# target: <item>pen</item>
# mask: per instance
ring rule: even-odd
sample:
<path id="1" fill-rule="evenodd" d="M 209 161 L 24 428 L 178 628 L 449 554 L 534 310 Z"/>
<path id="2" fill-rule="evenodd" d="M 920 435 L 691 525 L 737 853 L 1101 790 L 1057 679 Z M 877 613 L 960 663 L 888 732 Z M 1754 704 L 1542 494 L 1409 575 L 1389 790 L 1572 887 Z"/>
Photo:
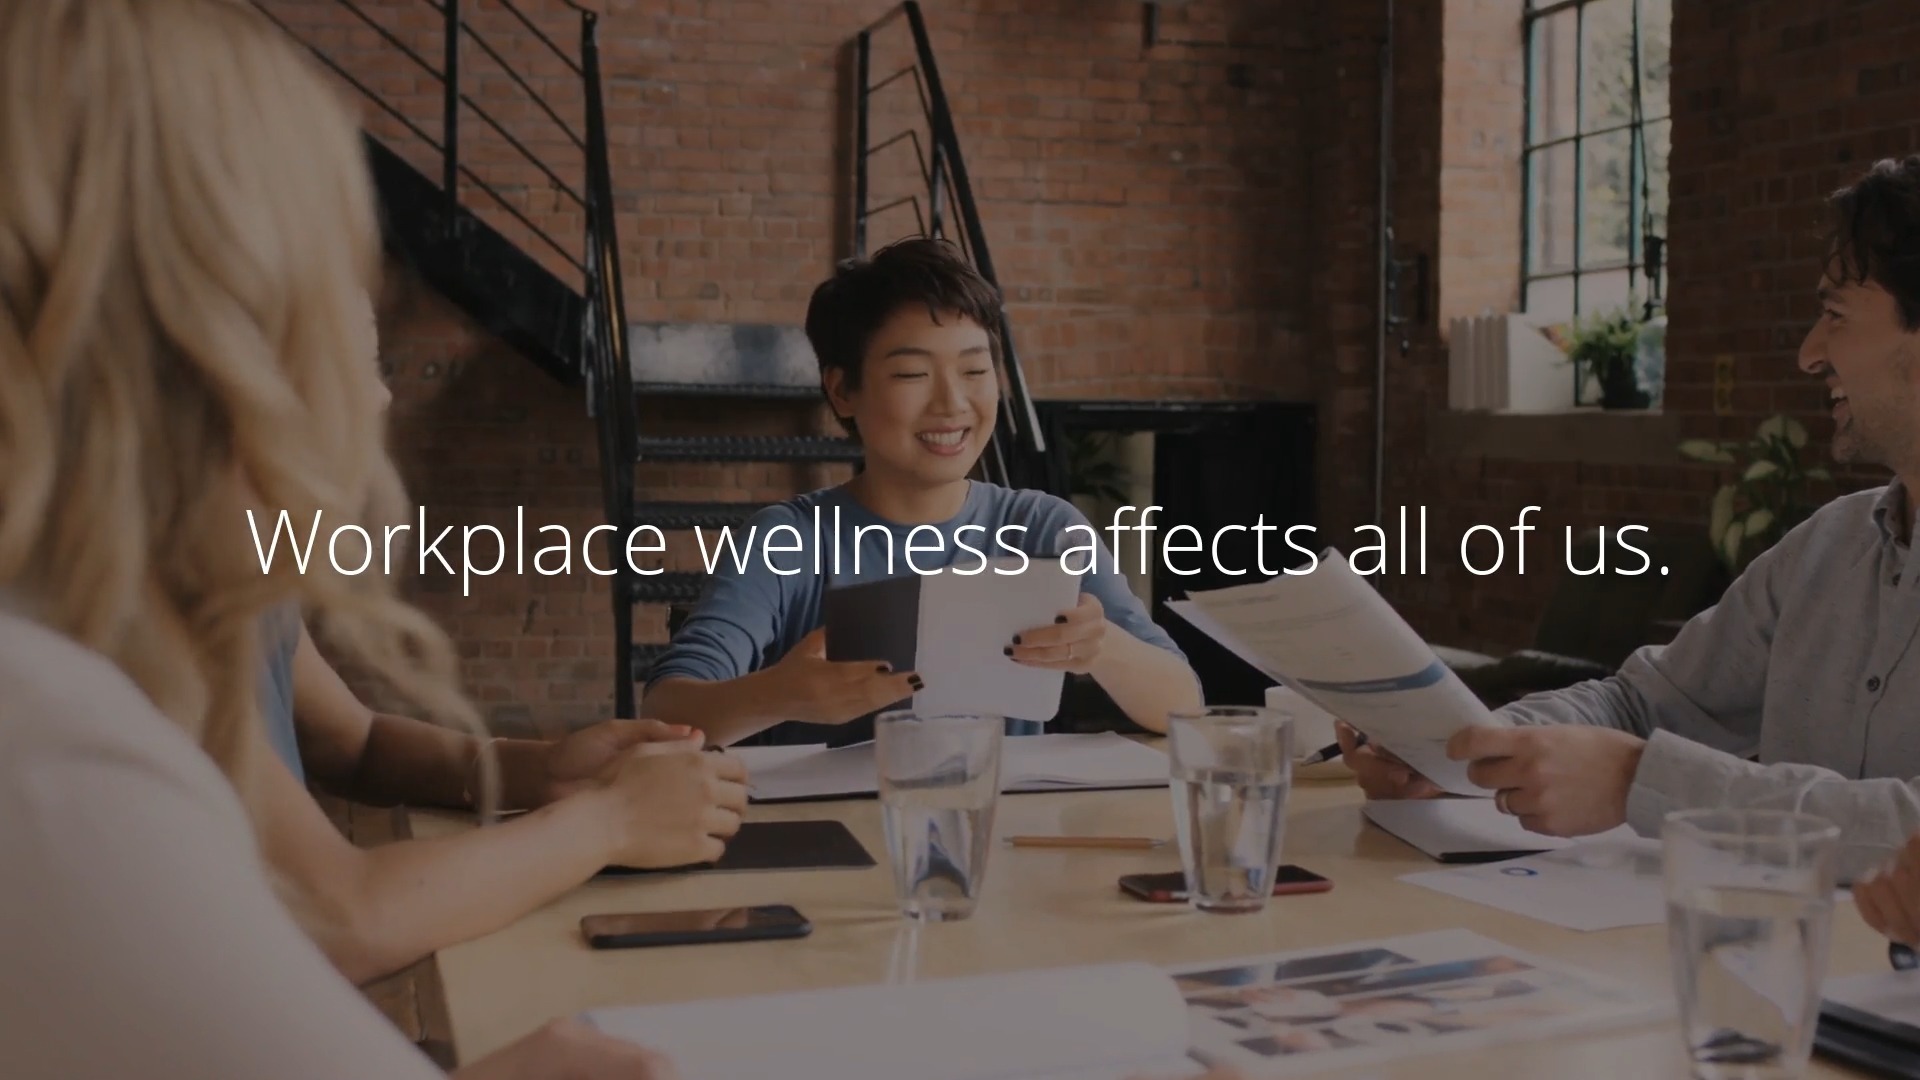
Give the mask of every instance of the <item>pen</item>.
<path id="1" fill-rule="evenodd" d="M 1146 837 L 1101 836 L 1011 836 L 1004 841 L 1011 847 L 1055 848 L 1085 848 L 1127 850 L 1151 850 L 1166 846 L 1167 840 Z"/>
<path id="2" fill-rule="evenodd" d="M 1341 747 L 1337 741 L 1324 747 L 1297 763 L 1301 768 L 1321 764 L 1341 755 Z M 1356 737 L 1356 748 L 1367 745 L 1368 739 L 1364 733 L 1358 733 Z"/>

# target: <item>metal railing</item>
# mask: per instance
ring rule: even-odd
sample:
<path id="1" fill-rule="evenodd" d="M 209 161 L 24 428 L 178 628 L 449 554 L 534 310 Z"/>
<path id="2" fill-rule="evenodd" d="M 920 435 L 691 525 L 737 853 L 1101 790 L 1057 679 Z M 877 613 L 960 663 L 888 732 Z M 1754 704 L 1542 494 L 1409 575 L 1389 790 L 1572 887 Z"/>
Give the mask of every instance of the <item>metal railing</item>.
<path id="1" fill-rule="evenodd" d="M 270 0 L 253 0 L 253 5 L 410 134 L 439 155 L 439 184 L 449 209 L 460 209 L 463 183 L 516 221 L 578 275 L 575 283 L 585 301 L 576 374 L 584 380 L 588 410 L 596 424 L 605 518 L 615 528 L 609 540 L 616 646 L 614 654 L 616 716 L 636 715 L 631 645 L 633 612 L 628 598 L 632 572 L 626 558 L 625 535 L 633 516 L 637 438 L 625 305 L 602 83 L 598 14 L 568 0 L 561 1 L 579 17 L 580 45 L 577 61 L 510 0 L 420 0 L 441 15 L 441 63 L 438 67 L 352 0 L 331 0 L 439 84 L 440 131 L 437 137 L 277 15 Z M 586 227 L 578 250 L 572 248 L 537 223 L 462 158 L 462 128 L 470 115 L 545 178 L 564 201 L 579 209 Z M 579 179 L 569 182 L 469 92 L 472 82 L 461 55 L 466 42 L 485 55 L 582 156 Z M 467 18 L 482 7 L 505 12 L 582 82 L 583 112 L 578 131 Z"/>
<path id="2" fill-rule="evenodd" d="M 916 0 L 907 0 L 859 33 L 856 41 L 853 254 L 867 255 L 869 220 L 878 215 L 910 205 L 922 234 L 938 238 L 946 235 L 949 213 L 958 225 L 956 244 L 985 279 L 999 285 L 923 14 Z M 989 479 L 1014 487 L 1049 488 L 1046 438 L 1026 382 L 1009 322 L 1003 310 L 998 333 L 1002 350 L 1006 392 L 1001 396 L 1000 415 L 984 467 Z M 913 84 L 928 138 L 923 146 L 919 130 L 912 127 L 874 143 L 872 129 L 872 106 L 875 95 L 909 78 Z M 869 163 L 877 153 L 903 143 L 912 146 L 923 188 L 874 206 Z M 903 15 L 912 39 L 913 61 L 875 82 L 872 77 L 875 35 Z"/>

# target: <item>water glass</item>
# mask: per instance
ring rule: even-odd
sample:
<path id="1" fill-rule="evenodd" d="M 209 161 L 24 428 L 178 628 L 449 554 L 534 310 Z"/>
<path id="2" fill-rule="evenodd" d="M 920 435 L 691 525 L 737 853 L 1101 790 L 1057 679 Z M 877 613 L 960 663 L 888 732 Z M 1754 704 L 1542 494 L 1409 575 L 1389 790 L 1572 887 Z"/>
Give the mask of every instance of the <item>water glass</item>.
<path id="1" fill-rule="evenodd" d="M 1729 810 L 1678 811 L 1665 817 L 1663 836 L 1670 953 L 1683 1033 L 1695 1076 L 1707 1080 L 1767 1080 L 1800 1076 L 1807 1066 L 1816 1029 L 1827 962 L 1837 868 L 1838 828 L 1820 817 L 1783 811 Z"/>
<path id="2" fill-rule="evenodd" d="M 995 809 L 999 793 L 1005 722 L 1002 717 L 985 715 L 922 715 L 906 710 L 883 713 L 875 719 L 879 796 L 898 903 L 904 916 L 929 922 L 965 919 L 973 913 L 985 876 Z"/>
<path id="3" fill-rule="evenodd" d="M 1284 813 L 1292 778 L 1293 724 L 1285 714 L 1266 708 L 1226 706 L 1170 714 L 1168 738 L 1173 809 L 1190 904 L 1202 912 L 1249 913 L 1262 911 L 1271 895 L 1284 837 Z"/>

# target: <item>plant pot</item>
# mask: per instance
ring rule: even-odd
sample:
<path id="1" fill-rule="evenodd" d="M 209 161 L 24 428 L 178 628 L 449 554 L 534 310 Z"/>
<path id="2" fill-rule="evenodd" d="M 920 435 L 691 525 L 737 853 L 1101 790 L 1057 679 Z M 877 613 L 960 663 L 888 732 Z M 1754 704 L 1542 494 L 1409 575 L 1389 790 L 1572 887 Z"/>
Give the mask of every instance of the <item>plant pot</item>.
<path id="1" fill-rule="evenodd" d="M 1648 408 L 1652 398 L 1641 386 L 1631 362 L 1611 364 L 1600 378 L 1601 391 L 1600 406 L 1606 410 L 1635 410 Z"/>

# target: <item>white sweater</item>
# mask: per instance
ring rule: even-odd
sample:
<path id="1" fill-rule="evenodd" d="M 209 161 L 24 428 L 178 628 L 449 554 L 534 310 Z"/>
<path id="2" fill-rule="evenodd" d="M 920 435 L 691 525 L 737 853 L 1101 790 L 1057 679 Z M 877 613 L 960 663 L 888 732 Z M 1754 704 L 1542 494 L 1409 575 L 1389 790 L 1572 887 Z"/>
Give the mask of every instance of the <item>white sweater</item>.
<path id="1" fill-rule="evenodd" d="M 343 979 L 291 919 L 268 886 L 243 806 L 213 763 L 110 662 L 37 624 L 0 608 L 0 1077 L 12 1080 L 429 1080 L 442 1075 Z"/>

